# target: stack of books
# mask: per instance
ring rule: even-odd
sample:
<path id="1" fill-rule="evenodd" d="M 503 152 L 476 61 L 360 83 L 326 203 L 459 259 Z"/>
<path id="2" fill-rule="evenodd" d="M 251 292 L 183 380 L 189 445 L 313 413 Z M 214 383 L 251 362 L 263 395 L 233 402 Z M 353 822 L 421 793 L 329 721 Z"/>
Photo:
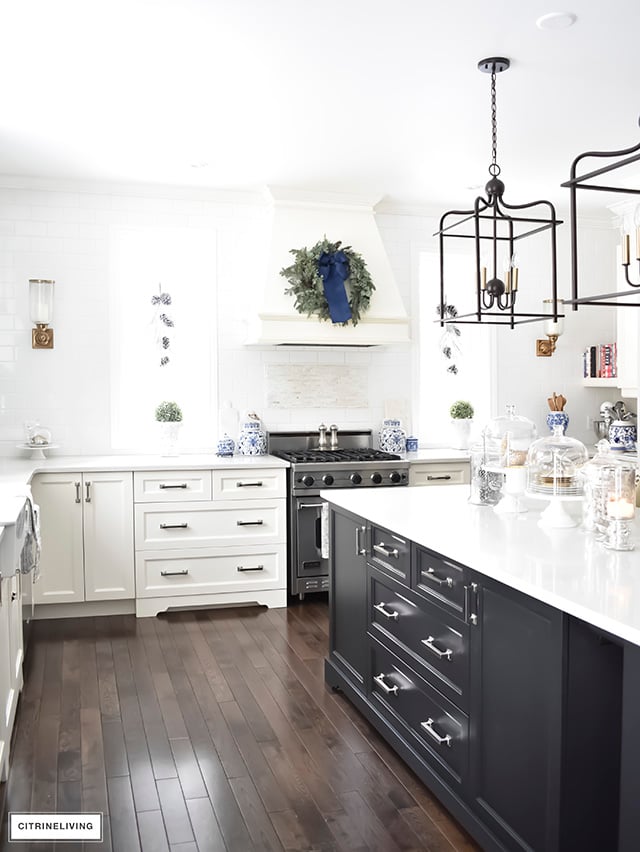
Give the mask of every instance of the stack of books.
<path id="1" fill-rule="evenodd" d="M 607 343 L 588 346 L 583 353 L 583 377 L 588 378 L 613 378 L 617 377 L 617 343 Z"/>

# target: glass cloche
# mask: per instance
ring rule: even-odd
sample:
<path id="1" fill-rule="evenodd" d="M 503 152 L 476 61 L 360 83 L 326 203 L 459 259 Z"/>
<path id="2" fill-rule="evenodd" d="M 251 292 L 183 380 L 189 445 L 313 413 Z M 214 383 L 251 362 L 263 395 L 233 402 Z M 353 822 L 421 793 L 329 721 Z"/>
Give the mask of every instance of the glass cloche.
<path id="1" fill-rule="evenodd" d="M 583 491 L 583 480 L 580 474 L 588 459 L 588 451 L 584 444 L 578 440 L 563 435 L 562 425 L 555 425 L 551 435 L 532 442 L 527 455 L 527 491 L 533 494 L 552 496 L 562 496 L 581 495 Z"/>
<path id="2" fill-rule="evenodd" d="M 537 431 L 534 423 L 530 419 L 515 414 L 515 405 L 507 405 L 505 415 L 497 417 L 489 422 L 484 431 L 485 443 L 489 455 L 500 467 L 521 466 L 526 463 L 529 448 L 537 436 Z"/>

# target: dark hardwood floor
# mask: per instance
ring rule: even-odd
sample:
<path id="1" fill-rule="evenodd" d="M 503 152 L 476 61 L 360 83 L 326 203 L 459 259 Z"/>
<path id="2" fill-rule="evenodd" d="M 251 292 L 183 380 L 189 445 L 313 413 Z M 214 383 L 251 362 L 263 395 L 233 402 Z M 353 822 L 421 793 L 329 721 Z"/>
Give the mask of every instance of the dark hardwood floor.
<path id="1" fill-rule="evenodd" d="M 0 849 L 44 852 L 77 851 L 82 844 L 7 844 L 7 811 L 105 812 L 105 843 L 85 845 L 87 850 L 182 852 L 275 850 L 468 852 L 479 849 L 343 696 L 324 686 L 323 661 L 327 651 L 327 604 L 308 601 L 285 609 L 245 608 L 184 612 L 143 619 L 127 616 L 35 622 L 31 637 L 13 747 L 11 773 L 4 790 L 5 806 Z"/>

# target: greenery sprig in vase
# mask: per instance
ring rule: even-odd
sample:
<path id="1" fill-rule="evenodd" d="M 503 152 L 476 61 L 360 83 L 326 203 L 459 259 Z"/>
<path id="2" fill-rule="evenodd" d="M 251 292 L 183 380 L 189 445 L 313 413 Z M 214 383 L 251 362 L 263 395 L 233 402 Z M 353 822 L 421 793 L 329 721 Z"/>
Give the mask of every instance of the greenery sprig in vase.
<path id="1" fill-rule="evenodd" d="M 182 412 L 178 404 L 172 401 L 162 401 L 157 407 L 155 411 L 155 419 L 159 422 L 180 422 L 183 418 Z"/>
<path id="2" fill-rule="evenodd" d="M 162 443 L 162 455 L 167 456 L 178 456 L 177 447 L 179 430 L 183 417 L 182 411 L 178 404 L 172 401 L 163 401 L 156 407 L 155 414 L 156 421 L 160 424 Z"/>
<path id="3" fill-rule="evenodd" d="M 468 450 L 470 443 L 470 435 L 472 420 L 474 413 L 474 408 L 470 402 L 463 400 L 458 400 L 451 405 L 449 411 L 451 419 L 452 434 L 451 445 L 453 449 Z"/>

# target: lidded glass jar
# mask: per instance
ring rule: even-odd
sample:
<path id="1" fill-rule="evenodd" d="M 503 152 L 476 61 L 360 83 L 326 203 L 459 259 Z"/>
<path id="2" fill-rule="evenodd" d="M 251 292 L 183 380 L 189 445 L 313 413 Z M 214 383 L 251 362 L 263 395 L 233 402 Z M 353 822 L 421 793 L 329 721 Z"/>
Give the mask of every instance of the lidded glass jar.
<path id="1" fill-rule="evenodd" d="M 560 496 L 583 495 L 583 480 L 580 474 L 588 459 L 588 451 L 582 442 L 564 435 L 562 425 L 555 425 L 551 435 L 534 441 L 527 454 L 527 491 L 550 496 Z"/>
<path id="2" fill-rule="evenodd" d="M 515 414 L 515 405 L 506 405 L 506 413 L 490 421 L 483 432 L 489 456 L 497 461 L 498 465 L 504 467 L 521 466 L 526 463 L 529 448 L 537 436 L 536 426 L 530 419 Z"/>
<path id="3" fill-rule="evenodd" d="M 598 443 L 596 456 L 584 466 L 582 475 L 584 480 L 585 501 L 583 523 L 586 529 L 595 532 L 596 538 L 604 543 L 606 547 L 618 550 L 629 550 L 634 548 L 631 523 L 635 515 L 637 466 L 635 462 L 622 458 L 612 451 L 608 441 L 604 440 Z"/>
<path id="4" fill-rule="evenodd" d="M 515 414 L 515 405 L 507 405 L 505 414 L 490 421 L 482 431 L 481 439 L 470 448 L 470 490 L 469 503 L 495 506 L 499 501 L 504 480 L 504 468 L 524 465 L 528 449 L 537 436 L 536 426 L 531 420 Z"/>
<path id="5" fill-rule="evenodd" d="M 596 454 L 583 467 L 581 472 L 584 494 L 583 527 L 589 531 L 595 532 L 598 537 L 603 537 L 608 515 L 607 512 L 608 494 L 607 482 L 615 475 L 615 470 L 619 468 L 635 470 L 635 466 L 612 451 L 609 441 L 603 439 L 596 444 Z"/>

